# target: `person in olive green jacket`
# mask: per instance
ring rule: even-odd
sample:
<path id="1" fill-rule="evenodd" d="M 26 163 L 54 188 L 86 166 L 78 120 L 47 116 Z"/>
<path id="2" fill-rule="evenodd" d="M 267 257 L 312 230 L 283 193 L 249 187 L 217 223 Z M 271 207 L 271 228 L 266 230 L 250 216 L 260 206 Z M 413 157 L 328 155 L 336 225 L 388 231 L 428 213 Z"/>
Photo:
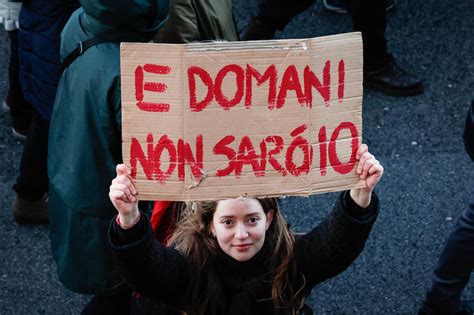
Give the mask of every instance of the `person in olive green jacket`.
<path id="1" fill-rule="evenodd" d="M 153 41 L 164 43 L 188 43 L 198 41 L 214 40 L 237 41 L 238 36 L 232 10 L 232 0 L 170 0 L 170 6 L 169 19 L 158 32 Z"/>
<path id="2" fill-rule="evenodd" d="M 69 289 L 76 292 L 95 295 L 84 311 L 94 313 L 92 305 L 108 300 L 120 310 L 121 296 L 130 295 L 130 290 L 123 283 L 117 271 L 107 240 L 107 228 L 116 211 L 108 198 L 109 183 L 115 176 L 115 165 L 121 162 L 121 107 L 120 84 L 120 60 L 119 43 L 124 41 L 143 42 L 150 41 L 168 16 L 169 5 L 167 0 L 80 0 L 82 8 L 74 12 L 63 31 L 61 45 L 61 57 L 62 61 L 78 47 L 79 42 L 98 37 L 106 41 L 92 46 L 77 58 L 64 70 L 59 85 L 52 115 L 49 135 L 48 174 L 50 181 L 49 217 L 52 252 L 57 265 L 60 281 Z M 106 311 L 96 307 L 99 313 Z"/>

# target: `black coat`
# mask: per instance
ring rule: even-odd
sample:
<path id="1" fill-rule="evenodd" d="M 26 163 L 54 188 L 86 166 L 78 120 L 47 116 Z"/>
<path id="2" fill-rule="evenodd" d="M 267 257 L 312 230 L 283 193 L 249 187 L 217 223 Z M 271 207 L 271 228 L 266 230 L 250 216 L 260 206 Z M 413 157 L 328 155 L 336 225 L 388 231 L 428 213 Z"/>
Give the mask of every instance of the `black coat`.
<path id="1" fill-rule="evenodd" d="M 314 286 L 342 272 L 356 259 L 363 249 L 367 238 L 378 213 L 378 198 L 373 194 L 372 202 L 368 209 L 360 209 L 346 193 L 340 195 L 332 211 L 327 218 L 311 231 L 296 240 L 294 254 L 298 270 L 305 278 L 305 291 L 309 293 Z M 114 220 L 109 231 L 109 236 L 119 269 L 127 282 L 140 294 L 170 305 L 181 306 L 186 305 L 186 292 L 191 281 L 186 258 L 173 248 L 164 246 L 154 240 L 150 226 L 143 215 L 140 222 L 131 230 L 123 230 Z M 222 253 L 216 256 L 213 262 L 220 275 L 224 298 L 215 299 L 220 314 L 270 314 L 274 311 L 271 299 L 272 279 L 267 279 L 270 273 L 263 269 L 263 257 L 270 249 L 265 247 L 248 262 L 240 263 Z"/>
<path id="2" fill-rule="evenodd" d="M 474 161 L 474 100 L 473 100 L 470 108 L 467 115 L 464 132 L 463 136 L 464 140 L 464 143 L 466 151 L 473 161 Z"/>

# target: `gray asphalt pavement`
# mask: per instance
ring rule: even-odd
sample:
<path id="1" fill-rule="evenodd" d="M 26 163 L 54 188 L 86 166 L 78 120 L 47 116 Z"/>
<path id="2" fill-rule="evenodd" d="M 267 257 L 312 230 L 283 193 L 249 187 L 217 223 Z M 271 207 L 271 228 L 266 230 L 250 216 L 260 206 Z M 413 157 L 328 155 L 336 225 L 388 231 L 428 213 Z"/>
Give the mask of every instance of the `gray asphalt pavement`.
<path id="1" fill-rule="evenodd" d="M 473 182 L 474 165 L 465 154 L 461 136 L 466 112 L 474 93 L 474 17 L 474 0 L 440 0 L 410 1 L 398 0 L 398 7 L 389 14 L 387 37 L 390 51 L 395 55 L 400 65 L 424 79 L 425 91 L 423 95 L 407 98 L 390 97 L 366 89 L 364 99 L 364 140 L 384 166 L 386 172 L 377 190 L 382 203 L 380 215 L 364 251 L 355 263 L 344 273 L 314 289 L 309 302 L 318 314 L 415 314 L 427 288 L 437 258 L 448 235 L 467 202 Z M 17 226 L 12 219 L 11 210 L 14 194 L 11 188 L 17 175 L 23 145 L 12 138 L 10 118 L 6 113 L 0 113 L 0 230 L 0 314 L 78 314 L 89 297 L 70 292 L 59 283 L 50 251 L 47 228 L 38 226 Z M 326 13 L 320 2 L 292 21 L 285 31 L 278 34 L 279 38 L 296 38 L 320 36 L 351 31 L 351 17 Z M 284 212 L 289 222 L 298 230 L 306 231 L 323 219 L 336 197 L 334 193 L 306 198 L 286 198 L 282 200 Z M 0 100 L 5 97 L 7 86 L 8 36 L 0 26 Z M 256 1 L 233 0 L 239 29 L 243 27 L 256 10 Z M 474 299 L 474 278 L 464 292 L 465 298 Z"/>

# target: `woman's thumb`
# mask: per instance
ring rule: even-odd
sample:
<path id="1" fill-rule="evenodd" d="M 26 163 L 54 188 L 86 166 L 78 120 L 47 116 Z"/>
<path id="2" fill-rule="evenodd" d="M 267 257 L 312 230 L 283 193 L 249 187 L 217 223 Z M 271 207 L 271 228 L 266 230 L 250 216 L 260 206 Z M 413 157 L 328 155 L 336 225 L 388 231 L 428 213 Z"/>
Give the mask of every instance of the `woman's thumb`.
<path id="1" fill-rule="evenodd" d="M 128 175 L 128 171 L 129 171 L 128 167 L 124 164 L 119 164 L 116 166 L 116 170 L 117 176 L 124 175 Z"/>

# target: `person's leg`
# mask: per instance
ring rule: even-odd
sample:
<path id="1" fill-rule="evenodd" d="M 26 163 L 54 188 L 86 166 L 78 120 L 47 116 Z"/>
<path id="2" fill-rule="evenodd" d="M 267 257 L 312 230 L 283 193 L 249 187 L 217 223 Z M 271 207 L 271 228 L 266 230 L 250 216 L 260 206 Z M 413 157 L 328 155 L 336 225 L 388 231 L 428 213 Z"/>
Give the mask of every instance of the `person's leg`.
<path id="1" fill-rule="evenodd" d="M 385 39 L 386 21 L 386 15 L 385 10 L 386 4 L 386 0 L 349 0 L 348 3 L 353 22 L 353 29 L 362 33 L 364 52 L 364 67 L 367 69 L 375 69 L 381 67 L 387 63 L 388 53 Z"/>
<path id="2" fill-rule="evenodd" d="M 347 14 L 349 13 L 348 9 L 348 5 L 346 1 L 344 0 L 323 0 L 323 5 L 325 9 L 331 12 L 341 14 Z M 387 0 L 386 9 L 387 12 L 394 8 L 396 5 L 396 0 Z"/>
<path id="3" fill-rule="evenodd" d="M 9 85 L 7 95 L 3 105 L 4 109 L 9 110 L 12 119 L 13 129 L 13 133 L 16 138 L 24 141 L 30 125 L 32 117 L 32 108 L 30 104 L 26 102 L 23 96 L 20 84 L 19 73 L 18 39 L 18 30 L 8 31 L 10 42 L 9 72 Z"/>
<path id="4" fill-rule="evenodd" d="M 431 287 L 427 293 L 425 302 L 423 302 L 422 311 L 427 314 L 454 314 L 460 309 L 460 299 L 462 292 L 469 280 L 474 266 L 474 191 L 471 196 L 471 200 L 469 205 L 463 213 L 449 237 L 447 242 L 441 254 L 436 268 L 433 274 Z"/>
<path id="5" fill-rule="evenodd" d="M 14 218 L 19 223 L 34 223 L 43 224 L 47 223 L 47 197 L 48 187 L 47 164 L 48 133 L 49 129 L 49 121 L 45 120 L 39 113 L 34 110 L 32 123 L 29 129 L 27 138 L 22 155 L 20 166 L 20 173 L 14 188 L 17 194 L 13 209 Z"/>
<path id="6" fill-rule="evenodd" d="M 241 32 L 240 35 L 240 40 L 258 40 L 271 39 L 274 37 L 276 30 L 283 30 L 293 17 L 301 13 L 311 6 L 316 0 L 261 0 L 259 6 L 259 12 Z"/>
<path id="7" fill-rule="evenodd" d="M 314 0 L 264 0 L 260 2 L 257 18 L 265 22 L 273 25 L 279 30 L 283 30 L 293 17 L 303 12 L 316 2 Z"/>
<path id="8" fill-rule="evenodd" d="M 362 33 L 364 52 L 364 81 L 365 85 L 381 91 L 387 94 L 397 96 L 405 96 L 414 95 L 422 93 L 423 89 L 421 81 L 415 76 L 401 69 L 396 63 L 392 55 L 388 53 L 385 36 L 386 24 L 386 0 L 349 0 L 349 7 L 353 20 L 353 29 Z"/>

